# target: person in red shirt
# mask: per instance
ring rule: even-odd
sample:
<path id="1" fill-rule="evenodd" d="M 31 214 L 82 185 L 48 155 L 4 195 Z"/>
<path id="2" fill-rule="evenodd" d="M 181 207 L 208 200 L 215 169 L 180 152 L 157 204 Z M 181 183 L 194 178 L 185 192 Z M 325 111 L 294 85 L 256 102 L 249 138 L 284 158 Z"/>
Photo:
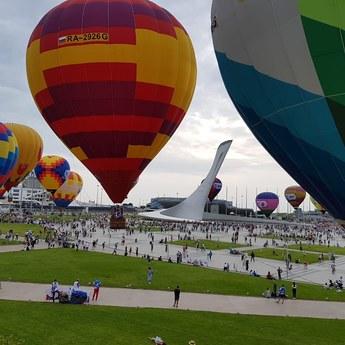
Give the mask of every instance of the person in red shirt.
<path id="1" fill-rule="evenodd" d="M 96 301 L 98 300 L 100 285 L 101 287 L 101 281 L 99 280 L 95 280 L 93 284 L 94 288 L 93 292 L 92 301 L 96 300 Z"/>

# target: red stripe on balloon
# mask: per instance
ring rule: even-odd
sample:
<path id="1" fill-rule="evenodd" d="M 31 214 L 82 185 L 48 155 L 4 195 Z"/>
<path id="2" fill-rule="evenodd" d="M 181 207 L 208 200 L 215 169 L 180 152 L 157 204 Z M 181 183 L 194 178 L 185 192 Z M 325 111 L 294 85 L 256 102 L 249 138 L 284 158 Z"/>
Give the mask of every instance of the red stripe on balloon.
<path id="1" fill-rule="evenodd" d="M 44 89 L 46 90 L 43 90 L 36 95 L 35 98 L 36 103 L 41 111 L 47 108 L 48 108 L 54 104 L 54 100 L 52 98 L 48 89 Z"/>
<path id="2" fill-rule="evenodd" d="M 184 110 L 170 105 L 163 96 L 160 100 L 145 100 L 135 99 L 136 83 L 126 82 L 115 82 L 107 81 L 105 82 L 96 82 L 68 84 L 49 88 L 50 95 L 56 103 L 42 110 L 43 116 L 50 122 L 74 116 L 109 115 L 109 109 L 115 115 L 130 115 L 156 117 L 169 120 L 175 122 L 183 116 Z M 153 99 L 159 95 L 159 94 L 152 94 Z M 81 100 L 80 95 L 84 95 Z"/>
<path id="3" fill-rule="evenodd" d="M 114 174 L 114 170 L 122 171 L 133 170 L 138 170 L 139 175 L 139 169 L 142 163 L 143 159 L 116 158 L 96 158 L 94 159 L 88 159 L 83 162 L 89 169 L 96 172 L 96 174 L 99 172 L 104 172 L 108 171 Z"/>
<path id="4" fill-rule="evenodd" d="M 136 29 L 146 29 L 168 35 L 173 37 L 176 38 L 176 33 L 173 27 L 170 22 L 159 20 L 156 18 L 151 16 L 143 15 L 135 15 Z"/>
<path id="5" fill-rule="evenodd" d="M 44 71 L 44 76 L 47 84 L 50 88 L 54 86 L 76 83 L 80 83 L 85 81 L 92 82 L 100 81 L 106 83 L 106 80 L 121 81 L 136 81 L 136 64 L 126 63 L 87 63 L 89 64 L 66 65 Z"/>
<path id="6" fill-rule="evenodd" d="M 64 136 L 76 133 L 87 132 L 117 131 L 120 132 L 141 132 L 156 133 L 160 130 L 163 121 L 158 118 L 153 118 L 133 116 L 115 116 L 111 115 L 105 116 L 99 116 L 82 117 L 75 117 L 67 119 L 63 119 L 52 123 L 55 132 L 60 136 Z"/>
<path id="7" fill-rule="evenodd" d="M 123 158 L 127 157 L 128 149 L 129 145 L 142 146 L 151 146 L 156 137 L 156 133 L 144 132 L 130 132 L 132 131 L 124 132 L 106 131 L 98 132 L 93 131 L 89 132 L 81 132 L 68 135 L 62 137 L 63 142 L 69 147 L 81 147 L 88 158 L 106 158 L 110 157 Z"/>
<path id="8" fill-rule="evenodd" d="M 156 101 L 162 103 L 170 103 L 172 99 L 174 92 L 174 88 L 169 87 L 161 85 L 138 82 L 136 83 L 135 98 L 135 99 L 139 100 Z"/>

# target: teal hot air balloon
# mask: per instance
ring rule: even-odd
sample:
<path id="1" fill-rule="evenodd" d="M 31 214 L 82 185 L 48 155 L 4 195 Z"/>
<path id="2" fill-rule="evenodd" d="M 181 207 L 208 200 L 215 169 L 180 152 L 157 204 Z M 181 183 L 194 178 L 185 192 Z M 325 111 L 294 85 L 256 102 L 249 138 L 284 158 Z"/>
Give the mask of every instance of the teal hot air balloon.
<path id="1" fill-rule="evenodd" d="M 345 220 L 345 58 L 344 50 L 345 30 L 345 1 L 309 0 L 243 0 L 214 0 L 212 8 L 212 32 L 217 59 L 225 85 L 236 108 L 255 136 L 267 150 L 279 163 L 299 184 L 319 201 L 336 218 Z"/>

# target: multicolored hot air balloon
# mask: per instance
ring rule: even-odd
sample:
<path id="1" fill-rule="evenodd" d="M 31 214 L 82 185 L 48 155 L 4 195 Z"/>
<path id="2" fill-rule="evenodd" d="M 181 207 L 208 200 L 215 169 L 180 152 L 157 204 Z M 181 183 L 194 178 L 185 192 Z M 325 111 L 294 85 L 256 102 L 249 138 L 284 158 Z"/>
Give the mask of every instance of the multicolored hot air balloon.
<path id="1" fill-rule="evenodd" d="M 220 179 L 216 178 L 212 186 L 208 196 L 209 201 L 212 202 L 220 192 L 222 188 L 222 183 Z"/>
<path id="2" fill-rule="evenodd" d="M 310 199 L 311 203 L 315 206 L 315 208 L 323 214 L 325 214 L 327 210 L 317 201 L 312 197 L 310 195 Z"/>
<path id="3" fill-rule="evenodd" d="M 265 216 L 268 217 L 273 213 L 278 206 L 279 204 L 279 199 L 277 195 L 271 192 L 265 192 L 258 194 L 256 197 L 256 205 Z"/>
<path id="4" fill-rule="evenodd" d="M 71 171 L 68 174 L 67 178 L 60 188 L 54 193 L 52 198 L 57 207 L 65 208 L 68 207 L 71 202 L 76 199 L 76 198 L 80 192 L 83 186 L 83 182 L 81 177 L 78 173 Z"/>
<path id="5" fill-rule="evenodd" d="M 192 43 L 185 29 L 168 11 L 148 0 L 87 0 L 67 0 L 47 13 L 32 33 L 27 50 L 27 73 L 31 92 L 42 115 L 54 131 L 100 182 L 113 202 L 122 202 L 144 169 L 165 145 L 174 133 L 183 119 L 190 104 L 196 83 L 196 62 Z"/>
<path id="6" fill-rule="evenodd" d="M 18 159 L 19 150 L 17 141 L 14 135 L 10 129 L 2 123 L 0 123 L 0 188 L 4 184 L 9 177 L 13 170 Z"/>
<path id="7" fill-rule="evenodd" d="M 11 123 L 7 123 L 6 126 L 12 131 L 16 138 L 18 143 L 19 151 L 18 159 L 14 168 L 13 171 L 4 185 L 4 188 L 8 191 L 13 187 L 18 185 L 35 167 L 41 158 L 43 149 L 43 143 L 41 138 L 39 134 L 33 129 L 27 126 L 19 124 Z"/>
<path id="8" fill-rule="evenodd" d="M 39 181 L 45 188 L 49 192 L 53 194 L 62 186 L 66 179 L 70 170 L 70 166 L 66 159 L 62 157 L 54 155 L 49 155 L 41 158 L 36 167 L 35 168 L 35 172 L 36 176 Z"/>
<path id="9" fill-rule="evenodd" d="M 336 218 L 345 220 L 345 127 L 344 123 L 345 101 L 345 68 L 344 39 L 345 23 L 344 19 L 345 1 L 303 0 L 262 0 L 258 1 L 214 0 L 212 8 L 212 28 L 215 51 L 224 82 L 234 104 L 242 117 L 258 140 L 277 161 L 293 178 L 319 201 Z"/>
<path id="10" fill-rule="evenodd" d="M 306 195 L 306 193 L 304 189 L 302 187 L 298 186 L 288 186 L 290 187 L 286 188 L 284 194 L 286 199 L 291 206 L 295 209 L 297 209 L 304 200 Z"/>

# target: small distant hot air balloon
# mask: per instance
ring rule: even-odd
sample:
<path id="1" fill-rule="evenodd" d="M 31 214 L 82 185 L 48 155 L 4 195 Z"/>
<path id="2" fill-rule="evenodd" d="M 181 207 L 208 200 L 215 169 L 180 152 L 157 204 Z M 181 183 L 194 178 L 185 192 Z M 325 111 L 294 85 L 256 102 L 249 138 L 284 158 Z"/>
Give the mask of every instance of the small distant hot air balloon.
<path id="1" fill-rule="evenodd" d="M 286 199 L 289 203 L 294 209 L 297 209 L 304 200 L 306 195 L 306 193 L 304 189 L 302 187 L 295 185 L 296 186 L 291 186 L 287 187 L 284 193 Z"/>
<path id="2" fill-rule="evenodd" d="M 0 123 L 0 187 L 4 184 L 9 177 L 13 170 L 18 159 L 19 150 L 17 141 L 14 135 L 10 129 L 2 123 Z"/>
<path id="3" fill-rule="evenodd" d="M 311 196 L 310 195 L 310 200 L 317 210 L 319 211 L 323 214 L 325 214 L 327 210 L 317 201 Z"/>
<path id="4" fill-rule="evenodd" d="M 148 0 L 87 0 L 67 0 L 49 11 L 41 20 L 33 32 L 27 48 L 27 72 L 30 89 L 40 111 L 51 128 L 100 182 L 114 203 L 122 202 L 133 187 L 139 176 L 170 139 L 182 121 L 188 109 L 194 92 L 196 80 L 196 61 L 192 43 L 186 31 L 176 18 L 163 8 Z"/>
<path id="5" fill-rule="evenodd" d="M 210 190 L 208 197 L 209 201 L 212 202 L 220 192 L 222 188 L 222 183 L 220 179 L 216 178 Z M 201 183 L 205 182 L 204 181 L 203 179 Z"/>
<path id="6" fill-rule="evenodd" d="M 3 186 L 1 187 L 0 188 L 0 198 L 2 198 L 5 194 L 7 192 L 5 188 Z"/>
<path id="7" fill-rule="evenodd" d="M 39 181 L 45 188 L 49 192 L 53 194 L 60 188 L 65 181 L 68 176 L 70 170 L 70 166 L 66 159 L 62 157 L 54 155 L 49 155 L 41 158 L 36 167 L 35 168 L 35 172 L 36 176 Z"/>
<path id="8" fill-rule="evenodd" d="M 268 217 L 273 213 L 278 206 L 279 204 L 279 199 L 277 195 L 271 192 L 265 192 L 258 194 L 256 198 L 256 205 L 265 216 Z"/>
<path id="9" fill-rule="evenodd" d="M 42 140 L 39 134 L 33 129 L 27 126 L 13 123 L 9 123 L 5 125 L 12 131 L 16 138 L 18 143 L 19 151 L 18 159 L 13 171 L 4 185 L 4 188 L 8 191 L 13 187 L 18 185 L 35 167 L 42 156 L 43 144 Z"/>
<path id="10" fill-rule="evenodd" d="M 52 198 L 57 207 L 65 208 L 68 207 L 71 202 L 76 199 L 82 188 L 83 184 L 82 178 L 81 177 L 78 173 L 71 171 L 70 171 L 67 178 L 60 188 L 54 193 Z"/>

